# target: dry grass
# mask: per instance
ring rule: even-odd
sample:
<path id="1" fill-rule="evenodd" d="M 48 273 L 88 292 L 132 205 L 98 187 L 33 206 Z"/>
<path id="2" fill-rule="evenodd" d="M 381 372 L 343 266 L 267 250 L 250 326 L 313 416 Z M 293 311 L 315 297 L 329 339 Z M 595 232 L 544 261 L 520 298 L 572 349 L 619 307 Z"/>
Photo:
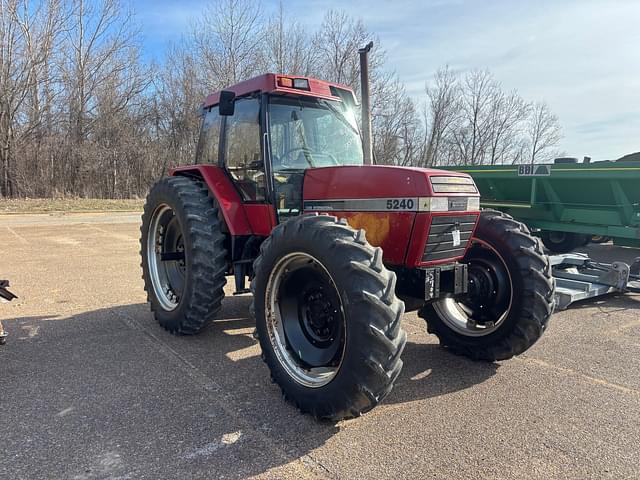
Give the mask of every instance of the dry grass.
<path id="1" fill-rule="evenodd" d="M 0 214 L 48 213 L 63 212 L 100 212 L 123 211 L 141 211 L 144 203 L 144 199 L 120 199 L 116 200 L 104 199 L 66 198 L 58 199 L 0 199 Z"/>

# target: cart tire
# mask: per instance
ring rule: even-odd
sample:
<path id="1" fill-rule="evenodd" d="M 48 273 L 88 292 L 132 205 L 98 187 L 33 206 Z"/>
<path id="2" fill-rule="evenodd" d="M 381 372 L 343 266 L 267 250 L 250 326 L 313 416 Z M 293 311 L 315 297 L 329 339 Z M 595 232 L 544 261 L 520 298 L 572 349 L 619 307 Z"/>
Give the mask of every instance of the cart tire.
<path id="1" fill-rule="evenodd" d="M 277 226 L 263 243 L 254 265 L 255 276 L 250 284 L 254 297 L 253 309 L 263 359 L 270 370 L 273 381 L 279 385 L 284 397 L 301 411 L 322 419 L 336 420 L 359 416 L 376 406 L 390 391 L 402 368 L 401 356 L 407 336 L 400 326 L 405 304 L 395 297 L 395 275 L 383 266 L 381 249 L 372 247 L 366 240 L 364 231 L 351 228 L 345 220 L 326 215 L 303 215 L 291 219 Z"/>
<path id="2" fill-rule="evenodd" d="M 224 296 L 225 275 L 227 270 L 227 254 L 216 202 L 209 194 L 207 186 L 201 181 L 180 176 L 164 178 L 153 186 L 147 197 L 142 218 L 141 235 L 141 251 L 144 286 L 150 306 L 158 323 L 169 332 L 180 335 L 195 335 L 219 312 Z M 185 255 L 181 261 L 162 261 L 157 249 L 164 253 L 173 250 L 179 250 Z M 170 293 L 166 292 L 168 285 Z"/>
<path id="3" fill-rule="evenodd" d="M 469 294 L 453 299 L 442 299 L 426 305 L 418 313 L 426 320 L 428 331 L 438 336 L 441 345 L 455 353 L 479 360 L 494 361 L 508 359 L 527 350 L 539 339 L 545 330 L 553 310 L 555 285 L 549 260 L 542 247 L 540 240 L 532 236 L 527 227 L 504 213 L 492 210 L 483 210 L 470 247 L 463 261 L 469 265 Z"/>
<path id="4" fill-rule="evenodd" d="M 564 253 L 568 253 L 576 249 L 589 243 L 590 237 L 586 235 L 567 232 L 543 231 L 540 234 L 545 247 L 552 252 L 561 254 Z"/>

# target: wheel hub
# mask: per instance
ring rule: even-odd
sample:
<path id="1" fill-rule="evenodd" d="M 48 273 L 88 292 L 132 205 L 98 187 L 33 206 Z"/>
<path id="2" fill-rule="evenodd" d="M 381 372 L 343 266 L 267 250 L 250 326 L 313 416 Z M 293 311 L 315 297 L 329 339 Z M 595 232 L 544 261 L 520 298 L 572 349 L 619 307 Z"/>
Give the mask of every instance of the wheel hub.
<path id="1" fill-rule="evenodd" d="M 301 303 L 302 307 L 300 316 L 305 333 L 310 337 L 311 342 L 315 345 L 324 344 L 331 341 L 338 323 L 337 318 L 338 311 L 331 301 L 325 294 L 322 287 L 311 290 L 304 295 Z"/>
<path id="2" fill-rule="evenodd" d="M 467 253 L 466 260 L 469 266 L 469 288 L 467 294 L 459 298 L 448 298 L 434 302 L 434 308 L 442 320 L 457 333 L 467 336 L 480 336 L 487 335 L 495 331 L 507 317 L 510 311 L 513 294 L 513 287 L 507 265 L 495 249 L 486 243 L 477 240 Z"/>
<path id="3" fill-rule="evenodd" d="M 467 302 L 474 310 L 486 308 L 487 304 L 492 300 L 496 293 L 496 289 L 495 282 L 490 270 L 477 265 L 471 265 L 469 269 L 469 290 L 467 296 L 466 295 Z"/>

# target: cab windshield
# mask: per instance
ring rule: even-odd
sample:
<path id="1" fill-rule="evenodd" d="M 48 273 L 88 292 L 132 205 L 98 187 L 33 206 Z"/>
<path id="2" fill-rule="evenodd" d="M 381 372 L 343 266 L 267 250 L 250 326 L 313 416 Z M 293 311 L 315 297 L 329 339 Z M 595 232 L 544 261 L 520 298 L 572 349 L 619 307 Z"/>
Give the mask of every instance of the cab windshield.
<path id="1" fill-rule="evenodd" d="M 363 165 L 362 145 L 353 110 L 342 102 L 319 99 L 313 99 L 272 96 L 270 100 L 269 115 L 270 139 L 273 172 L 300 171 L 309 168 L 343 165 Z"/>

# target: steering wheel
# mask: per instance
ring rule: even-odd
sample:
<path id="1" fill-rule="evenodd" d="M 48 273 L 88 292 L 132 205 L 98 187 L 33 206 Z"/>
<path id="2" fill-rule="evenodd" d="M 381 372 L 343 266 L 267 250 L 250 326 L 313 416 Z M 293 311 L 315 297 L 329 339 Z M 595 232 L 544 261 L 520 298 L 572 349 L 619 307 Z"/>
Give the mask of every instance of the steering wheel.
<path id="1" fill-rule="evenodd" d="M 312 149 L 308 147 L 294 147 L 284 152 L 280 158 L 281 162 L 283 165 L 287 163 L 285 160 L 295 152 L 312 153 L 329 157 L 334 165 L 341 165 L 335 157 L 335 156 L 328 152 L 322 152 Z M 315 166 L 307 156 L 308 155 L 303 155 L 306 161 L 310 167 L 314 168 Z"/>

